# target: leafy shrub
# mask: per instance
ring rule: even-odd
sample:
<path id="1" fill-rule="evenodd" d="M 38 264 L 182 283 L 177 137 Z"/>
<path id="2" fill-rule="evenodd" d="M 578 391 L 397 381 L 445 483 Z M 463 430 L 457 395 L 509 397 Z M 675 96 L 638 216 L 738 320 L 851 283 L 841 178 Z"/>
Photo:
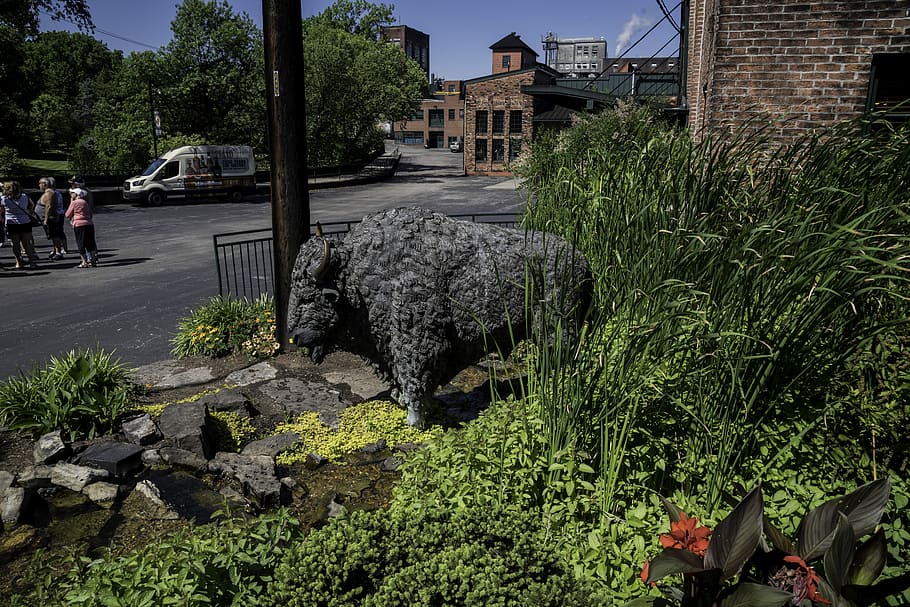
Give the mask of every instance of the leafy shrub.
<path id="1" fill-rule="evenodd" d="M 424 442 L 437 435 L 439 431 L 438 427 L 422 431 L 407 425 L 405 410 L 387 401 L 367 401 L 348 407 L 339 414 L 339 426 L 336 431 L 322 423 L 316 412 L 306 412 L 288 423 L 276 426 L 275 433 L 296 432 L 301 438 L 293 447 L 276 458 L 277 463 L 288 465 L 304 461 L 308 454 L 315 453 L 330 459 L 340 458 L 365 446 L 383 439 L 390 445 Z"/>
<path id="2" fill-rule="evenodd" d="M 434 513 L 392 512 L 358 512 L 334 519 L 325 527 L 312 533 L 289 551 L 276 571 L 272 590 L 276 603 L 293 607 L 339 607 L 357 604 L 365 607 L 489 605 L 568 606 L 599 605 L 589 587 L 573 578 L 553 551 L 538 520 L 526 514 L 476 510 L 452 514 L 442 511 Z"/>
<path id="3" fill-rule="evenodd" d="M 104 606 L 155 607 L 162 605 L 181 605 L 186 607 L 243 605 L 247 606 L 274 605 L 265 591 L 275 567 L 288 547 L 301 536 L 298 521 L 281 511 L 246 522 L 227 517 L 218 523 L 179 532 L 172 537 L 138 550 L 126 556 L 74 561 L 70 570 L 57 579 L 39 579 L 28 595 L 10 597 L 12 607 L 40 605 L 47 607 L 64 606 L 100 607 Z"/>
<path id="4" fill-rule="evenodd" d="M 190 316 L 179 320 L 177 334 L 172 340 L 172 353 L 179 358 L 201 355 L 213 358 L 241 352 L 260 358 L 270 357 L 277 353 L 278 345 L 275 336 L 274 304 L 270 297 L 262 296 L 252 302 L 216 296 L 206 304 L 192 312 Z"/>
<path id="5" fill-rule="evenodd" d="M 18 377 L 10 378 L 0 386 L 0 422 L 12 428 L 39 435 L 59 429 L 68 434 L 71 440 L 103 434 L 111 429 L 117 416 L 129 407 L 131 398 L 139 388 L 129 379 L 127 369 L 109 354 L 100 349 L 71 351 L 61 358 L 53 357 L 43 368 L 33 367 L 30 375 L 20 372 Z"/>
<path id="6" fill-rule="evenodd" d="M 19 162 L 19 158 L 15 148 L 8 146 L 0 146 L 0 176 L 6 176 L 13 175 L 18 168 Z"/>

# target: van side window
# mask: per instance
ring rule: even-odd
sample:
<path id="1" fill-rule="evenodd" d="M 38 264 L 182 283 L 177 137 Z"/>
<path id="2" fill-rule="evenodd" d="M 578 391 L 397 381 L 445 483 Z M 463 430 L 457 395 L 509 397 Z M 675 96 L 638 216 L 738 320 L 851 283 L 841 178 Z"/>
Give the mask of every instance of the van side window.
<path id="1" fill-rule="evenodd" d="M 179 174 L 179 161 L 171 161 L 166 164 L 158 174 L 158 179 L 167 179 L 175 177 Z"/>

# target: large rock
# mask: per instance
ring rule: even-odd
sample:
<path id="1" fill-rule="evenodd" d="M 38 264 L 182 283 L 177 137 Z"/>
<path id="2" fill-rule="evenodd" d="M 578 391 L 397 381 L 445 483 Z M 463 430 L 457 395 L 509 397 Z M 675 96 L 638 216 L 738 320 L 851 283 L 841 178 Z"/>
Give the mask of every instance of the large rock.
<path id="1" fill-rule="evenodd" d="M 119 485 L 103 481 L 100 481 L 86 486 L 82 491 L 91 501 L 104 507 L 110 507 L 114 502 L 118 496 L 120 489 Z"/>
<path id="2" fill-rule="evenodd" d="M 59 462 L 51 469 L 51 480 L 52 484 L 66 488 L 76 492 L 80 492 L 88 485 L 92 483 L 108 479 L 109 473 L 105 470 L 72 464 L 64 462 Z"/>
<path id="3" fill-rule="evenodd" d="M 248 443 L 242 450 L 242 454 L 248 456 L 261 455 L 268 456 L 273 458 L 292 447 L 301 438 L 297 433 L 288 431 L 280 434 L 270 436 Z"/>
<path id="4" fill-rule="evenodd" d="M 188 450 L 171 447 L 163 447 L 158 450 L 158 454 L 163 462 L 174 468 L 178 468 L 197 473 L 204 473 L 207 469 L 208 460 L 196 453 Z"/>
<path id="5" fill-rule="evenodd" d="M 179 403 L 168 406 L 163 410 L 158 423 L 159 428 L 166 442 L 171 446 L 190 451 L 210 460 L 214 453 L 214 448 L 216 436 L 212 422 L 205 405 L 197 402 L 191 403 Z"/>
<path id="6" fill-rule="evenodd" d="M 281 505 L 283 497 L 283 486 L 277 476 L 274 461 L 271 457 L 262 455 L 256 456 L 243 455 L 236 453 L 219 452 L 209 463 L 209 471 L 237 480 L 246 496 L 261 508 L 266 508 Z"/>
<path id="7" fill-rule="evenodd" d="M 141 446 L 116 442 L 103 442 L 91 445 L 78 456 L 76 463 L 93 468 L 105 470 L 115 477 L 123 477 L 137 469 L 142 467 L 141 454 L 143 450 Z"/>
<path id="8" fill-rule="evenodd" d="M 53 467 L 45 465 L 28 466 L 21 471 L 17 480 L 18 485 L 22 487 L 30 490 L 50 487 L 52 484 L 51 480 Z"/>
<path id="9" fill-rule="evenodd" d="M 67 445 L 63 440 L 61 431 L 58 430 L 41 436 L 36 443 L 33 450 L 33 457 L 36 464 L 52 464 L 64 458 L 69 452 Z"/>
<path id="10" fill-rule="evenodd" d="M 213 393 L 204 395 L 197 402 L 211 411 L 227 411 L 236 412 L 242 414 L 248 414 L 247 407 L 248 401 L 247 396 L 238 389 L 234 388 L 226 388 Z"/>
<path id="11" fill-rule="evenodd" d="M 124 421 L 121 427 L 124 435 L 128 442 L 139 445 L 146 445 L 154 443 L 161 439 L 161 433 L 149 414 L 144 414 L 135 418 Z"/>
<path id="12" fill-rule="evenodd" d="M 4 529 L 8 531 L 14 528 L 18 525 L 27 494 L 25 489 L 20 487 L 9 487 L 0 496 L 0 518 L 2 521 Z"/>

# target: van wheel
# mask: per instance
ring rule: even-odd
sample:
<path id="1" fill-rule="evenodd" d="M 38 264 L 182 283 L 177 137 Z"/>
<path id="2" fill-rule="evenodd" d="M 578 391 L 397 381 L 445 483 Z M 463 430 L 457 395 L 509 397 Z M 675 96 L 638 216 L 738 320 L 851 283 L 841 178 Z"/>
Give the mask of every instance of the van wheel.
<path id="1" fill-rule="evenodd" d="M 228 194 L 228 200 L 233 203 L 240 203 L 243 199 L 243 192 L 237 189 L 233 189 Z"/>
<path id="2" fill-rule="evenodd" d="M 149 206 L 161 206 L 165 199 L 165 195 L 162 191 L 158 190 L 154 190 L 149 192 L 147 196 L 147 202 Z"/>

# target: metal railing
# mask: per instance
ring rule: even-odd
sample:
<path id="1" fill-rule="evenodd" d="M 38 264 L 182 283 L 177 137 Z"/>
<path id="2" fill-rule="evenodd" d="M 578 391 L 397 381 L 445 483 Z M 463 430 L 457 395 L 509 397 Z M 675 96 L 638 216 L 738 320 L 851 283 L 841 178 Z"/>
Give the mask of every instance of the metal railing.
<path id="1" fill-rule="evenodd" d="M 274 279 L 273 264 L 274 258 L 272 228 L 225 233 L 213 235 L 213 241 L 219 293 L 223 297 L 243 298 L 252 300 L 264 295 L 272 295 L 274 291 Z M 507 227 L 518 227 L 520 223 L 520 216 L 512 213 L 474 213 L 453 215 L 450 217 L 478 223 L 492 224 Z M 360 220 L 320 223 L 324 237 L 341 240 Z M 310 234 L 315 235 L 316 225 L 310 225 Z"/>

